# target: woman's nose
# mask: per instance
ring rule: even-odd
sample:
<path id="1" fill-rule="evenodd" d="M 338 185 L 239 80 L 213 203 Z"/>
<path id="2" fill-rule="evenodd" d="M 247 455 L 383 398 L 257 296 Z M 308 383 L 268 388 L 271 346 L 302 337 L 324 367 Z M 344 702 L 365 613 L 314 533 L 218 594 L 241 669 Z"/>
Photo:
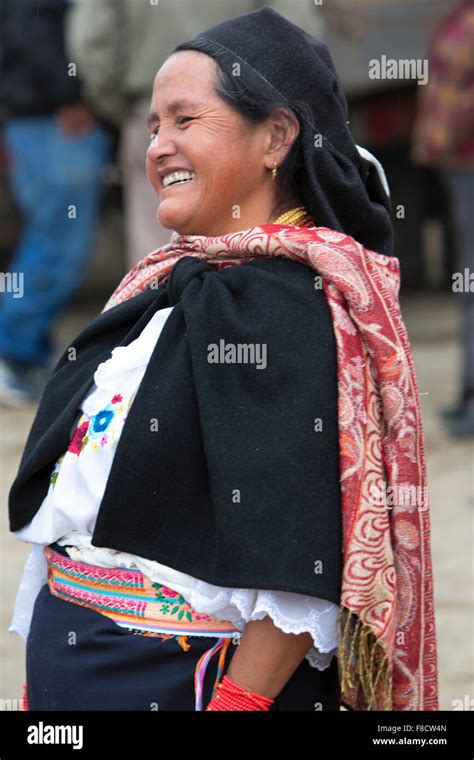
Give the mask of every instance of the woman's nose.
<path id="1" fill-rule="evenodd" d="M 147 157 L 150 161 L 157 162 L 163 157 L 167 155 L 173 155 L 176 151 L 173 141 L 168 137 L 162 134 L 160 129 L 160 135 L 157 134 L 153 136 L 147 149 Z"/>
<path id="2" fill-rule="evenodd" d="M 155 135 L 150 139 L 150 143 L 147 149 L 147 158 L 152 161 L 157 161 L 159 157 L 161 151 L 161 147 L 158 143 L 158 137 L 159 136 Z"/>

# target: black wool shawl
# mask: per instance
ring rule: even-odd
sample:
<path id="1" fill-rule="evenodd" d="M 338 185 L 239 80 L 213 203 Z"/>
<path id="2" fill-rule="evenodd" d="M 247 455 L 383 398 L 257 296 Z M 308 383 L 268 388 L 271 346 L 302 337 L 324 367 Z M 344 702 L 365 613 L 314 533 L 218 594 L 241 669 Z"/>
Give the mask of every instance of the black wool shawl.
<path id="1" fill-rule="evenodd" d="M 57 458 L 66 450 L 81 401 L 93 385 L 96 366 L 110 357 L 111 349 L 134 341 L 158 309 L 174 305 L 159 337 L 121 433 L 92 537 L 92 544 L 135 554 L 161 563 L 218 586 L 280 590 L 321 597 L 339 604 L 342 568 L 342 524 L 339 473 L 336 345 L 328 303 L 311 267 L 282 258 L 260 259 L 215 271 L 208 263 L 186 255 L 176 263 L 168 282 L 132 298 L 97 316 L 71 343 L 57 363 L 42 396 L 9 497 L 10 531 L 19 530 L 32 520 L 47 493 L 51 471 Z M 76 349 L 76 360 L 69 360 L 71 345 Z"/>

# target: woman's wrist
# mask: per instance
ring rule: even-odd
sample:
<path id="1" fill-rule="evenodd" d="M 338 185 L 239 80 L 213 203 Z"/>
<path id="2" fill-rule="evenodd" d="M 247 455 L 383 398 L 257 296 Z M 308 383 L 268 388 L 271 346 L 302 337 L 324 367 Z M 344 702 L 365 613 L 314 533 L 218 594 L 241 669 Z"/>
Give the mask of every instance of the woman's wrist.
<path id="1" fill-rule="evenodd" d="M 247 689 L 234 681 L 226 674 L 217 686 L 216 691 L 205 711 L 268 711 L 275 700 Z"/>

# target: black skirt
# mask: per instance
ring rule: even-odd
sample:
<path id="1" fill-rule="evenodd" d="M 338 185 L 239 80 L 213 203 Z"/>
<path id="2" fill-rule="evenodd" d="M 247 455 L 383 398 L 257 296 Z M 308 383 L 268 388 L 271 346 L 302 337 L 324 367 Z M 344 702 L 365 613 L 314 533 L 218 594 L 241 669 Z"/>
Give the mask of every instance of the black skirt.
<path id="1" fill-rule="evenodd" d="M 218 637 L 193 636 L 187 638 L 190 648 L 185 652 L 176 637 L 163 638 L 138 634 L 120 626 L 107 616 L 83 606 L 55 597 L 46 583 L 41 589 L 35 602 L 26 648 L 27 697 L 30 710 L 48 711 L 83 710 L 145 711 L 160 710 L 195 711 L 194 673 L 200 657 L 219 641 Z M 339 710 L 340 688 L 336 656 L 332 658 L 330 666 L 322 671 L 310 666 L 305 657 L 270 707 L 272 711 L 286 711 Z M 219 656 L 214 655 L 206 667 L 203 688 L 203 710 L 211 699 L 217 672 Z M 237 644 L 230 642 L 221 675 L 226 673 Z"/>

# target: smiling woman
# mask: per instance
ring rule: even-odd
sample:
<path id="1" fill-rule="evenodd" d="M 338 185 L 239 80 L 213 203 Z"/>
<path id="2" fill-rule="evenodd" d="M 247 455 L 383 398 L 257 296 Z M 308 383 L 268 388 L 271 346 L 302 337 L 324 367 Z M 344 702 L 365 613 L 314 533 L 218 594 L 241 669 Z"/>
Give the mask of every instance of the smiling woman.
<path id="1" fill-rule="evenodd" d="M 10 526 L 19 539 L 35 544 L 18 597 L 14 626 L 27 636 L 28 697 L 31 709 L 212 710 L 369 710 L 437 710 L 437 672 L 428 504 L 387 510 L 384 494 L 409 483 L 416 493 L 426 493 L 423 430 L 413 361 L 398 302 L 399 266 L 391 254 L 392 234 L 386 178 L 377 160 L 355 144 L 348 127 L 346 102 L 326 46 L 266 7 L 223 22 L 174 49 L 156 75 L 151 102 L 147 175 L 159 198 L 159 222 L 174 231 L 168 244 L 148 254 L 122 279 L 97 318 L 74 339 L 74 363 L 65 350 L 45 390 L 10 496 Z M 67 631 L 77 632 L 76 647 L 69 646 Z"/>
<path id="2" fill-rule="evenodd" d="M 299 131 L 299 121 L 290 109 L 272 113 L 271 117 L 255 123 L 225 102 L 216 91 L 217 63 L 203 52 L 182 51 L 172 54 L 158 72 L 154 83 L 149 124 L 152 131 L 150 147 L 147 152 L 147 171 L 149 179 L 160 199 L 159 220 L 162 225 L 184 234 L 201 234 L 212 236 L 273 221 L 280 212 L 301 204 L 301 198 L 287 194 L 283 208 L 275 208 L 275 188 L 270 170 L 283 162 L 290 151 Z M 194 95 L 191 101 L 188 96 L 191 91 Z"/>

